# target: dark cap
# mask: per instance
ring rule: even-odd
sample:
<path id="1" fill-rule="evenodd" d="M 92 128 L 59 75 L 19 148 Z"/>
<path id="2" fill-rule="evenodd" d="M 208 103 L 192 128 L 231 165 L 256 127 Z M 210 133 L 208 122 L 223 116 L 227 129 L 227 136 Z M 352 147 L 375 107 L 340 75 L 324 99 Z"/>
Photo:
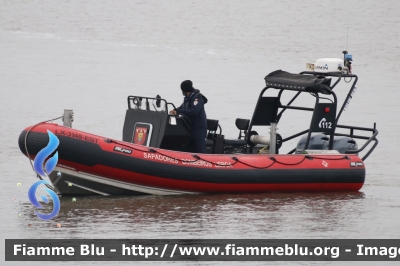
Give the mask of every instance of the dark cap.
<path id="1" fill-rule="evenodd" d="M 184 92 L 190 92 L 194 90 L 192 81 L 188 80 L 186 80 L 182 82 L 181 85 L 181 90 Z"/>

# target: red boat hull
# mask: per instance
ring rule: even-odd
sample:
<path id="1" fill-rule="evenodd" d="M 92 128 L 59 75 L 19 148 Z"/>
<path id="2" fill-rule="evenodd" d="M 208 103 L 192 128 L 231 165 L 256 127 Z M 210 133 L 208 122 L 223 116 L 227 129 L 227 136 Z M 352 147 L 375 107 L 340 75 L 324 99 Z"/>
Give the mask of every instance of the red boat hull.
<path id="1" fill-rule="evenodd" d="M 53 132 L 58 138 L 60 142 L 57 149 L 59 157 L 57 167 L 49 176 L 56 189 L 62 194 L 99 194 L 103 195 L 120 194 L 156 194 L 160 195 L 206 193 L 248 193 L 311 191 L 315 192 L 330 191 L 357 191 L 362 188 L 365 178 L 365 165 L 357 155 L 332 154 L 310 155 L 296 154 L 290 155 L 250 154 L 196 154 L 152 148 L 125 142 L 110 139 L 50 123 L 44 123 L 24 130 L 20 135 L 19 144 L 21 151 L 33 160 L 37 153 L 48 144 L 47 130 Z"/>

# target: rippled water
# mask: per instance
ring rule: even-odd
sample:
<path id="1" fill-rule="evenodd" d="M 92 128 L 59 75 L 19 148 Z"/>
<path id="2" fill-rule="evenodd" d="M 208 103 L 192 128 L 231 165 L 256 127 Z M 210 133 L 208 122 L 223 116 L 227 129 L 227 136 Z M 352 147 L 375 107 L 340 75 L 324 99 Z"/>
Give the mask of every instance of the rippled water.
<path id="1" fill-rule="evenodd" d="M 1 134 L 0 165 L 3 177 L 0 209 L 2 216 L 0 232 L 3 238 L 282 238 L 399 238 L 400 176 L 397 169 L 400 153 L 396 146 L 400 95 L 397 87 L 400 53 L 399 2 L 394 0 L 381 2 L 370 1 L 119 1 L 9 1 L 0 1 L 0 46 Z M 341 124 L 371 127 L 377 121 L 380 145 L 366 162 L 367 172 L 366 183 L 359 193 L 307 193 L 283 194 L 116 197 L 82 197 L 75 200 L 62 196 L 60 215 L 46 222 L 37 218 L 27 196 L 27 190 L 36 180 L 28 161 L 19 150 L 16 139 L 24 128 L 38 122 L 60 116 L 64 108 L 75 109 L 74 128 L 117 139 L 122 139 L 122 128 L 128 95 L 162 96 L 175 103 L 181 102 L 179 83 L 188 78 L 210 99 L 206 108 L 208 117 L 219 120 L 227 137 L 235 138 L 238 133 L 234 124 L 235 118 L 250 118 L 260 91 L 264 85 L 263 76 L 279 68 L 293 73 L 303 71 L 306 63 L 322 57 L 340 57 L 344 48 L 354 55 L 354 71 L 360 78 L 357 92 L 348 109 L 342 116 Z M 282 120 L 278 132 L 284 137 L 305 129 L 304 121 L 295 112 Z M 337 92 L 340 100 L 347 93 L 339 87 Z M 287 152 L 293 148 L 294 142 L 281 150 Z M 0 251 L 4 257 L 4 244 L 2 240 Z M 79 265 L 83 263 L 71 262 L 63 264 Z M 29 264 L 21 262 L 12 265 Z"/>

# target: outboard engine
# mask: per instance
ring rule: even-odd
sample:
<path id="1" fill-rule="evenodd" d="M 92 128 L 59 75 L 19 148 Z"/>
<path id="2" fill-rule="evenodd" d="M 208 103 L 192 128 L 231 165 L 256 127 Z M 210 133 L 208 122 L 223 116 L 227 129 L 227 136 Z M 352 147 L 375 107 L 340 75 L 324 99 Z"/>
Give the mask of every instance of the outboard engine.
<path id="1" fill-rule="evenodd" d="M 307 148 L 307 149 L 312 150 L 327 150 L 329 145 L 329 137 L 323 134 L 319 133 L 312 133 L 310 139 L 309 144 Z M 307 135 L 304 135 L 299 141 L 297 145 L 296 150 L 302 150 L 306 149 L 305 144 L 306 146 L 307 139 Z"/>
<path id="2" fill-rule="evenodd" d="M 311 135 L 308 147 L 305 147 L 307 140 L 307 135 L 304 135 L 299 141 L 296 148 L 296 151 L 306 150 L 328 150 L 329 146 L 329 137 L 324 134 L 320 133 L 314 134 Z M 356 142 L 353 138 L 347 137 L 342 137 L 338 136 L 334 138 L 333 145 L 333 150 L 337 150 L 341 154 L 345 154 L 349 150 L 357 150 L 358 146 Z"/>
<path id="3" fill-rule="evenodd" d="M 346 154 L 348 150 L 357 150 L 358 148 L 358 146 L 355 140 L 349 137 L 335 137 L 333 143 L 333 149 L 339 151 L 339 153 L 344 154 Z"/>

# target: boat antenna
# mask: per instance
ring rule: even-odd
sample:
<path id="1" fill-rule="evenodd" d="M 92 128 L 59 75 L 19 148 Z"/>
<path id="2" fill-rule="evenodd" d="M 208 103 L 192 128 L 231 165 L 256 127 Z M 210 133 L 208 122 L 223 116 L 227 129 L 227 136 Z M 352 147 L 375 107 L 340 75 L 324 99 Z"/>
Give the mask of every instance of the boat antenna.
<path id="1" fill-rule="evenodd" d="M 346 46 L 345 50 L 347 51 L 348 41 L 349 26 L 349 21 L 348 20 L 347 27 L 347 33 Z"/>
<path id="2" fill-rule="evenodd" d="M 344 56 L 344 65 L 346 70 L 346 74 L 351 74 L 351 67 L 352 55 L 348 54 L 347 50 L 348 44 L 349 26 L 349 20 L 347 23 L 347 31 L 346 46 L 346 50 L 342 52 Z M 344 81 L 347 83 L 351 82 L 352 78 L 349 79 L 351 80 L 346 80 L 346 78 L 344 78 Z"/>

